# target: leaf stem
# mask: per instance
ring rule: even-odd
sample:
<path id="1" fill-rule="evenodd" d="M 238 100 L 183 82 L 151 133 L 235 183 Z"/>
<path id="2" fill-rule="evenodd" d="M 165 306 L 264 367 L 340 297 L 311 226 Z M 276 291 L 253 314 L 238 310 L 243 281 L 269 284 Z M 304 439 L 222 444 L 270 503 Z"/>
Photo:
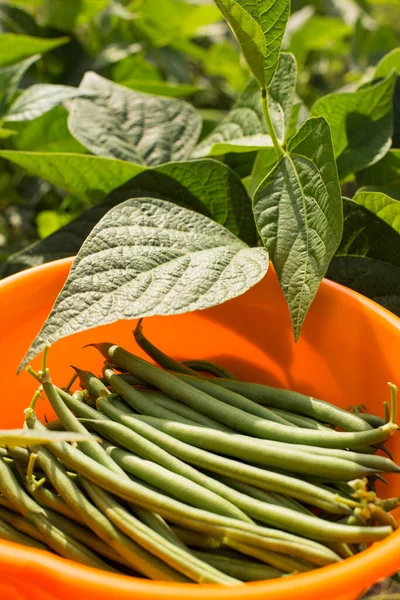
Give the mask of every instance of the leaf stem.
<path id="1" fill-rule="evenodd" d="M 261 104 L 265 122 L 267 126 L 268 132 L 272 139 L 273 145 L 278 158 L 282 157 L 284 153 L 280 145 L 272 122 L 269 110 L 268 97 L 268 89 L 261 89 Z"/>

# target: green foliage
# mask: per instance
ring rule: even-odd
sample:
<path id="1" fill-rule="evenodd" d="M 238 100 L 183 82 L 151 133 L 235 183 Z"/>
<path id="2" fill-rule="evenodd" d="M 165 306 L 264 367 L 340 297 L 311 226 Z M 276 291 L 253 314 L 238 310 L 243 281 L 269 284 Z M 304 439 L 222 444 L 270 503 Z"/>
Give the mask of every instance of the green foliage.
<path id="1" fill-rule="evenodd" d="M 290 18 L 288 0 L 22 0 L 0 3 L 0 236 L 1 274 L 5 276 L 33 265 L 86 251 L 86 243 L 128 210 L 127 222 L 140 229 L 144 210 L 161 217 L 153 230 L 160 236 L 160 227 L 168 229 L 169 213 L 194 223 L 193 239 L 178 256 L 162 264 L 157 272 L 168 287 L 168 275 L 182 281 L 175 265 L 198 260 L 203 249 L 207 254 L 202 288 L 198 271 L 189 271 L 199 282 L 187 307 L 212 305 L 245 290 L 266 272 L 268 251 L 288 303 L 296 339 L 323 276 L 328 276 L 365 294 L 400 315 L 400 267 L 398 263 L 400 227 L 400 5 L 376 0 L 293 1 Z M 145 314 L 152 314 L 150 304 L 162 306 L 162 285 L 152 297 L 141 295 L 141 285 L 149 273 L 125 282 L 134 307 L 140 297 Z M 217 248 L 203 239 L 207 229 L 226 240 Z M 220 269 L 224 257 L 236 256 L 227 268 L 231 280 Z M 58 312 L 57 336 L 65 327 Z M 239 282 L 239 257 L 246 257 Z M 218 263 L 213 281 L 208 268 Z M 120 260 L 116 243 L 112 262 Z M 133 263 L 138 259 L 128 241 Z M 171 304 L 171 311 L 180 311 L 178 304 Z M 129 310 L 122 304 L 117 315 Z M 210 293 L 199 293 L 210 284 Z"/>
<path id="2" fill-rule="evenodd" d="M 66 282 L 45 325 L 34 341 L 22 363 L 21 368 L 48 343 L 52 343 L 67 335 L 115 321 L 153 315 L 168 315 L 201 309 L 224 302 L 243 293 L 263 277 L 268 267 L 268 254 L 261 248 L 250 248 L 227 230 L 206 217 L 160 199 L 148 198 L 137 198 L 122 203 L 109 211 L 93 230 L 79 252 Z M 93 263 L 99 265 L 93 284 Z"/>

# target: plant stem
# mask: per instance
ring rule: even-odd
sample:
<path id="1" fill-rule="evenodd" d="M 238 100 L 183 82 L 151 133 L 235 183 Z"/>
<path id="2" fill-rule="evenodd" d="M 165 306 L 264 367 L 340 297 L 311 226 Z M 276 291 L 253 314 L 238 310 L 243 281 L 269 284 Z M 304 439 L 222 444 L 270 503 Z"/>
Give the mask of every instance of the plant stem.
<path id="1" fill-rule="evenodd" d="M 272 122 L 269 110 L 268 99 L 268 91 L 265 89 L 261 89 L 261 103 L 265 122 L 267 126 L 268 132 L 272 139 L 273 145 L 278 158 L 282 157 L 284 153 L 280 145 Z"/>

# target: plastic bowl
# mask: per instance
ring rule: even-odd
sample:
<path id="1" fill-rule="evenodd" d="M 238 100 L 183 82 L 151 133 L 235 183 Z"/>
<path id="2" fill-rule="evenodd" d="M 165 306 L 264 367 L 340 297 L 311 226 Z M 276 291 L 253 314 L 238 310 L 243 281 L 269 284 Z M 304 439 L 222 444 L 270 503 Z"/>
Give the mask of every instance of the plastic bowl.
<path id="1" fill-rule="evenodd" d="M 389 398 L 388 381 L 399 382 L 400 336 L 400 320 L 371 301 L 337 284 L 324 280 L 308 316 L 298 343 L 294 344 L 287 307 L 272 269 L 264 280 L 244 295 L 221 306 L 185 315 L 150 318 L 146 320 L 146 334 L 166 351 L 178 359 L 203 358 L 217 361 L 243 378 L 297 390 L 335 403 L 342 407 L 364 403 L 370 410 L 382 415 L 382 402 Z M 313 597 L 325 600 L 354 600 L 374 583 L 400 569 L 400 530 L 357 556 L 337 564 L 307 573 L 273 581 L 253 583 L 231 588 L 213 585 L 177 584 L 154 582 L 107 574 L 54 556 L 49 553 L 29 549 L 12 543 L 0 542 L 0 599 L 5 600 L 69 600 L 74 597 L 89 600 L 173 600 L 266 600 L 308 600 Z M 0 319 L 3 404 L 0 427 L 19 427 L 23 420 L 23 412 L 34 392 L 37 383 L 26 373 L 15 375 L 19 362 L 44 321 L 69 272 L 72 259 L 63 259 L 16 275 L 0 283 Z M 99 371 L 102 360 L 93 348 L 81 349 L 89 341 L 112 341 L 137 351 L 132 335 L 133 322 L 120 322 L 69 337 L 55 344 L 49 354 L 49 366 L 56 381 L 64 385 L 70 376 L 69 362 Z M 400 495 L 400 479 L 392 478 L 381 494 L 388 496 Z M 396 434 L 389 444 L 395 458 L 400 463 L 400 435 Z M 38 413 L 53 416 L 44 402 L 39 406 Z M 39 366 L 38 358 L 32 364 Z"/>

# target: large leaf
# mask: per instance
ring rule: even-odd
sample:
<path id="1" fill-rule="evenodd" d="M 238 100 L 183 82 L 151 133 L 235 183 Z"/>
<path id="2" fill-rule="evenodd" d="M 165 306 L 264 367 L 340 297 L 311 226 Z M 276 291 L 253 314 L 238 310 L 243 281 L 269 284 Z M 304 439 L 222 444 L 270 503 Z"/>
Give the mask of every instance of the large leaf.
<path id="1" fill-rule="evenodd" d="M 30 174 L 40 177 L 82 199 L 90 203 L 103 199 L 106 194 L 127 181 L 143 170 L 143 166 L 119 160 L 81 154 L 53 152 L 29 152 L 6 150 L 0 150 L 0 158 L 5 158 L 25 169 Z"/>
<path id="2" fill-rule="evenodd" d="M 252 17 L 248 10 L 242 7 L 240 3 L 235 0 L 215 0 L 216 4 L 227 21 L 239 43 L 245 59 L 258 83 L 260 88 L 266 88 L 264 69 L 264 64 L 266 57 L 266 43 L 263 31 L 257 19 Z"/>
<path id="3" fill-rule="evenodd" d="M 347 45 L 343 42 L 351 33 L 351 28 L 348 24 L 337 18 L 318 15 L 314 15 L 309 11 L 304 22 L 297 26 L 290 37 L 290 41 L 287 47 L 288 50 L 293 53 L 300 64 L 304 64 L 310 52 L 315 51 L 327 53 L 344 53 L 347 49 Z"/>
<path id="4" fill-rule="evenodd" d="M 263 277 L 268 267 L 268 255 L 263 248 L 250 248 L 227 230 L 206 217 L 160 199 L 138 198 L 126 201 L 108 212 L 88 237 L 75 260 L 67 280 L 43 328 L 36 338 L 21 364 L 20 370 L 48 343 L 53 343 L 63 337 L 77 332 L 120 320 L 155 315 L 177 314 L 202 309 L 222 303 L 243 293 Z"/>
<path id="5" fill-rule="evenodd" d="M 12 105 L 5 116 L 5 121 L 29 121 L 39 117 L 65 101 L 80 96 L 86 96 L 89 94 L 79 89 L 70 86 L 46 84 L 35 84 L 26 89 L 22 93 Z"/>
<path id="6" fill-rule="evenodd" d="M 258 84 L 252 79 L 238 99 L 229 113 L 217 126 L 195 149 L 191 156 L 196 157 L 224 154 L 228 152 L 246 152 L 272 146 L 272 140 L 268 133 L 261 105 L 260 93 Z M 289 125 L 296 82 L 296 64 L 292 54 L 282 53 L 278 69 L 269 89 L 269 100 L 271 116 L 275 131 L 280 142 L 284 141 L 286 129 Z"/>
<path id="7" fill-rule="evenodd" d="M 213 160 L 200 160 L 167 164 L 148 171 L 144 171 L 114 191 L 104 200 L 44 240 L 35 243 L 17 254 L 11 256 L 3 266 L 2 277 L 7 276 L 26 268 L 61 258 L 76 255 L 84 241 L 98 221 L 112 208 L 128 198 L 143 196 L 161 197 L 206 215 L 227 228 L 233 233 L 250 245 L 256 245 L 257 238 L 250 200 L 239 178 L 229 167 Z M 90 188 L 86 192 L 90 197 Z"/>
<path id="8" fill-rule="evenodd" d="M 95 154 L 153 166 L 174 160 L 182 160 L 189 156 L 200 134 L 201 122 L 199 115 L 192 106 L 179 100 L 156 97 L 133 91 L 107 80 L 92 72 L 87 72 L 84 77 L 80 87 L 81 91 L 96 94 L 95 98 L 80 98 L 72 101 L 72 109 L 69 120 L 69 128 L 74 137 Z"/>
<path id="9" fill-rule="evenodd" d="M 68 113 L 62 106 L 58 106 L 33 121 L 23 122 L 13 122 L 12 128 L 19 133 L 13 140 L 12 148 L 16 150 L 44 152 L 65 152 L 86 153 L 87 151 L 70 133 L 67 126 L 67 121 Z"/>
<path id="10" fill-rule="evenodd" d="M 0 118 L 3 118 L 10 104 L 23 76 L 30 66 L 40 58 L 40 55 L 34 55 L 26 60 L 11 66 L 0 69 Z"/>
<path id="11" fill-rule="evenodd" d="M 327 277 L 368 297 L 380 304 L 400 317 L 400 268 L 396 266 L 365 257 L 351 256 L 335 256 L 331 262 Z"/>
<path id="12" fill-rule="evenodd" d="M 391 74 L 394 69 L 397 75 L 395 87 L 393 95 L 393 147 L 398 148 L 400 147 L 400 48 L 396 48 L 383 57 L 381 61 L 378 64 L 375 71 L 374 78 L 378 78 L 385 77 Z"/>
<path id="13" fill-rule="evenodd" d="M 344 199 L 344 227 L 343 238 L 329 269 L 328 276 L 332 279 L 350 287 L 382 304 L 400 316 L 400 235 L 396 225 L 396 217 L 390 209 L 390 198 L 385 200 L 385 207 L 382 204 L 383 197 L 374 200 L 374 194 L 370 195 L 360 193 L 354 197 L 362 202 Z M 373 212 L 360 203 L 370 206 Z M 397 210 L 397 225 L 398 227 L 399 214 Z M 386 218 L 393 223 L 394 227 L 389 224 Z M 386 216 L 384 221 L 379 214 Z M 393 201 L 398 207 L 400 203 Z"/>
<path id="14" fill-rule="evenodd" d="M 392 75 L 378 83 L 354 92 L 329 94 L 316 101 L 311 110 L 311 116 L 324 116 L 330 124 L 335 155 L 338 159 L 338 167 L 341 177 L 364 168 L 373 164 L 383 157 L 390 148 L 392 139 L 392 96 L 396 77 Z"/>
<path id="15" fill-rule="evenodd" d="M 264 244 L 270 255 L 289 306 L 295 338 L 299 337 L 301 327 L 321 281 L 340 242 L 342 230 L 342 209 L 340 191 L 328 123 L 322 118 L 312 118 L 305 122 L 288 146 L 289 154 L 285 155 L 259 186 L 253 199 L 254 213 L 258 230 Z"/>
<path id="16" fill-rule="evenodd" d="M 10 33 L 4 33 L 0 35 L 0 67 L 12 64 L 34 55 L 44 53 L 60 46 L 68 42 L 69 38 L 65 37 L 57 38 L 43 38 Z"/>
<path id="17" fill-rule="evenodd" d="M 194 85 L 188 84 L 181 84 L 164 81 L 157 81 L 134 79 L 120 81 L 120 84 L 134 90 L 144 92 L 148 94 L 157 95 L 168 97 L 181 97 L 193 95 L 195 93 L 200 91 L 200 88 Z"/>
<path id="18" fill-rule="evenodd" d="M 368 191 L 358 191 L 354 197 L 353 200 L 367 209 L 378 217 L 390 226 L 400 235 L 400 201 L 380 192 Z"/>
<path id="19" fill-rule="evenodd" d="M 359 181 L 363 186 L 367 186 L 392 196 L 398 197 L 397 194 L 400 194 L 400 150 L 393 149 L 388 152 L 381 160 L 369 168 L 359 174 Z"/>

